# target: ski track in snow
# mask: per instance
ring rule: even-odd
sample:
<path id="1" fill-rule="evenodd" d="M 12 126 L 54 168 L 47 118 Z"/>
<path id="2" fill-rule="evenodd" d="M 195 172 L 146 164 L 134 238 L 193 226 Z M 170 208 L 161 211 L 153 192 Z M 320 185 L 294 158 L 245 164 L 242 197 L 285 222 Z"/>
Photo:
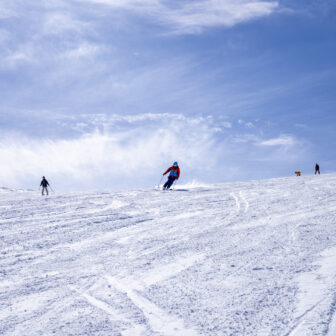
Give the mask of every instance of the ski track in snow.
<path id="1" fill-rule="evenodd" d="M 118 192 L 88 192 L 53 195 L 43 198 L 38 193 L 0 189 L 0 334 L 5 336 L 66 335 L 131 336 L 222 336 L 226 335 L 259 336 L 336 336 L 336 193 L 336 174 L 315 177 L 287 178 L 197 187 L 177 185 L 175 191 L 137 190 Z"/>
<path id="2" fill-rule="evenodd" d="M 230 194 L 234 199 L 236 203 L 236 210 L 238 214 L 240 210 L 240 204 L 239 199 L 234 193 L 230 193 Z"/>
<path id="3" fill-rule="evenodd" d="M 245 207 L 244 212 L 246 213 L 248 211 L 249 207 L 249 203 L 245 197 L 244 196 L 241 190 L 239 193 L 240 197 L 244 203 L 245 205 Z"/>
<path id="4" fill-rule="evenodd" d="M 164 311 L 154 304 L 142 296 L 137 294 L 135 290 L 140 284 L 135 284 L 132 286 L 131 282 L 127 281 L 123 282 L 122 280 L 118 279 L 108 276 L 107 278 L 108 282 L 118 290 L 125 293 L 132 302 L 138 307 L 139 307 L 146 317 L 151 327 L 154 332 L 158 332 L 164 335 L 171 336 L 194 336 L 199 335 L 194 330 L 185 328 L 183 320 L 177 318 L 164 312 Z"/>

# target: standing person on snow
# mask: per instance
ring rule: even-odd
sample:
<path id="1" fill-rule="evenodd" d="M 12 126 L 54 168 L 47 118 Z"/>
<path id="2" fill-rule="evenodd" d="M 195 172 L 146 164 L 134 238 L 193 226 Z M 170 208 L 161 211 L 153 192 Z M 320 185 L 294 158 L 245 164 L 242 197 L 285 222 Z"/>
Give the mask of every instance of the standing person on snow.
<path id="1" fill-rule="evenodd" d="M 42 180 L 40 184 L 40 188 L 42 185 L 42 195 L 44 195 L 45 190 L 47 195 L 48 195 L 48 188 L 47 188 L 49 185 L 48 181 L 46 179 L 44 175 L 42 178 Z"/>
<path id="2" fill-rule="evenodd" d="M 177 162 L 174 162 L 173 166 L 167 169 L 165 173 L 162 174 L 165 175 L 168 173 L 169 173 L 168 179 L 166 183 L 164 184 L 163 189 L 164 190 L 166 190 L 170 188 L 173 184 L 175 180 L 179 179 L 180 175 L 180 169 Z"/>
<path id="3" fill-rule="evenodd" d="M 315 175 L 318 174 L 320 174 L 320 169 L 318 163 L 316 163 L 315 168 Z"/>

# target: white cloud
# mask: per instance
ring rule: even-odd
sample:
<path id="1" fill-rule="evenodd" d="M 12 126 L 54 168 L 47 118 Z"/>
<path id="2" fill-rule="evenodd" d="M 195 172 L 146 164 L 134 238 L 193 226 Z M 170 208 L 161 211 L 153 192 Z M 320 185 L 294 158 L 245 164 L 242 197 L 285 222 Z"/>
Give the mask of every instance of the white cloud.
<path id="1" fill-rule="evenodd" d="M 2 29 L 0 29 L 0 45 L 7 43 L 10 39 L 10 35 L 9 31 Z"/>
<path id="2" fill-rule="evenodd" d="M 144 121 L 159 121 L 168 120 L 177 122 L 181 122 L 192 125 L 197 125 L 203 122 L 210 121 L 208 117 L 201 117 L 203 116 L 195 117 L 187 117 L 182 114 L 176 113 L 142 113 L 144 114 L 127 115 L 111 114 L 107 117 L 103 114 L 92 118 L 98 118 L 98 122 L 106 121 L 104 122 L 115 124 L 113 123 L 125 121 L 130 124 L 138 123 Z"/>
<path id="3" fill-rule="evenodd" d="M 61 35 L 68 32 L 72 34 L 76 33 L 81 34 L 90 29 L 90 25 L 86 22 L 84 22 L 74 18 L 70 13 L 65 14 L 65 13 L 54 12 L 46 14 L 43 24 L 43 34 L 54 35 Z"/>
<path id="4" fill-rule="evenodd" d="M 57 140 L 28 139 L 21 136 L 7 136 L 0 140 L 0 155 L 2 162 L 0 169 L 0 185 L 18 187 L 33 187 L 43 174 L 49 177 L 59 189 L 115 188 L 129 186 L 134 182 L 143 186 L 153 183 L 153 179 L 161 175 L 164 168 L 176 160 L 180 161 L 184 171 L 198 169 L 205 160 L 207 164 L 207 168 L 203 166 L 202 170 L 211 169 L 218 159 L 214 145 L 214 138 L 215 131 L 206 123 L 193 124 L 194 119 L 181 118 L 178 123 L 170 123 L 171 119 L 167 117 L 155 120 L 152 116 L 126 117 L 131 123 L 123 129 L 108 129 L 104 132 L 96 131 L 75 139 Z M 154 124 L 142 127 L 142 120 L 149 121 L 154 119 Z"/>
<path id="5" fill-rule="evenodd" d="M 6 51 L 4 56 L 3 54 L 2 59 L 2 63 L 0 66 L 4 68 L 8 67 L 13 68 L 21 64 L 34 63 L 36 60 L 34 47 L 29 43 L 27 43 L 17 47 L 17 49 L 10 51 Z"/>
<path id="6" fill-rule="evenodd" d="M 282 135 L 278 137 L 262 141 L 257 144 L 260 146 L 287 146 L 287 147 L 295 145 L 297 142 L 297 141 L 293 136 L 287 135 Z"/>
<path id="7" fill-rule="evenodd" d="M 221 126 L 227 128 L 232 128 L 232 123 L 230 122 L 223 122 L 222 121 Z"/>
<path id="8" fill-rule="evenodd" d="M 202 28 L 220 26 L 233 26 L 239 23 L 255 18 L 269 15 L 277 8 L 277 3 L 261 1 L 257 2 L 247 1 L 231 1 L 210 0 L 206 1 L 190 2 L 180 10 L 167 11 L 167 22 L 176 25 L 176 32 L 199 32 Z"/>
<path id="9" fill-rule="evenodd" d="M 14 65 L 17 63 L 22 62 L 31 62 L 32 60 L 31 54 L 26 52 L 22 50 L 20 51 L 15 52 L 7 57 L 6 60 L 8 64 L 13 66 Z"/>
<path id="10" fill-rule="evenodd" d="M 16 17 L 17 15 L 12 9 L 4 7 L 0 7 L 0 19 L 5 19 L 13 17 Z"/>
<path id="11" fill-rule="evenodd" d="M 248 122 L 244 125 L 248 128 L 254 128 L 254 124 L 252 122 Z"/>
<path id="12" fill-rule="evenodd" d="M 247 128 L 250 129 L 255 128 L 255 127 L 254 123 L 250 122 L 247 122 L 241 119 L 239 119 L 238 122 L 239 125 L 243 125 Z"/>
<path id="13" fill-rule="evenodd" d="M 83 43 L 78 46 L 72 49 L 65 51 L 60 57 L 71 58 L 90 57 L 95 55 L 96 54 L 102 49 L 100 46 L 92 44 L 87 43 Z"/>
<path id="14" fill-rule="evenodd" d="M 43 1 L 42 3 L 30 1 L 22 2 L 17 0 L 13 0 L 8 5 L 6 10 L 0 7 L 0 19 L 3 13 L 11 13 L 0 31 L 0 46 L 2 46 L 0 53 L 1 64 L 0 67 L 7 68 L 7 67 L 14 68 L 18 65 L 31 63 L 36 65 L 47 66 L 54 62 L 54 68 L 59 64 L 64 67 L 64 58 L 75 58 L 91 56 L 97 53 L 101 48 L 99 41 L 92 42 L 95 31 L 91 22 L 78 11 L 78 6 L 74 6 L 73 1 L 64 2 L 61 0 L 53 1 L 55 0 Z M 20 25 L 16 24 L 17 19 L 20 19 Z"/>
<path id="15" fill-rule="evenodd" d="M 308 148 L 307 144 L 291 135 L 285 134 L 275 138 L 263 140 L 259 134 L 237 134 L 235 130 L 227 127 L 213 117 L 203 116 L 188 117 L 177 113 L 144 113 L 135 115 L 104 114 L 62 115 L 54 118 L 54 127 L 61 126 L 66 134 L 69 129 L 76 130 L 77 137 L 65 139 L 28 138 L 20 134 L 13 135 L 3 134 L 0 138 L 0 155 L 2 162 L 0 169 L 0 186 L 23 188 L 34 188 L 38 183 L 42 175 L 46 175 L 57 190 L 100 189 L 149 187 L 157 183 L 164 169 L 175 160 L 180 161 L 183 183 L 194 179 L 213 182 L 250 176 L 250 170 L 261 161 L 269 165 L 280 162 L 299 162 L 305 155 Z M 242 165 L 242 157 L 247 164 Z"/>
<path id="16" fill-rule="evenodd" d="M 233 26 L 242 22 L 272 14 L 279 7 L 278 2 L 274 1 L 231 0 L 206 0 L 173 2 L 168 2 L 161 0 L 126 0 L 122 1 L 116 0 L 77 0 L 80 1 L 86 1 L 108 5 L 115 8 L 131 11 L 141 15 L 149 17 L 156 22 L 168 26 L 170 30 L 178 34 L 191 33 L 199 33 L 205 28 L 220 26 Z"/>
<path id="17" fill-rule="evenodd" d="M 256 143 L 259 139 L 256 135 L 252 134 L 243 134 L 233 137 L 232 142 L 235 143 L 242 143 Z"/>
<path id="18" fill-rule="evenodd" d="M 298 128 L 305 129 L 309 129 L 309 126 L 305 124 L 300 123 L 296 123 L 294 126 Z"/>

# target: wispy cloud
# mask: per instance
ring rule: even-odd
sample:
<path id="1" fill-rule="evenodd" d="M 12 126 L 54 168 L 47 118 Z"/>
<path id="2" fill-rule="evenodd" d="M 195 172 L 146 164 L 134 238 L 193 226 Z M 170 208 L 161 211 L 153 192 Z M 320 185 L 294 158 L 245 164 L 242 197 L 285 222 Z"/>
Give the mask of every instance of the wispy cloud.
<path id="1" fill-rule="evenodd" d="M 257 135 L 253 134 L 249 133 L 251 134 L 240 134 L 233 137 L 232 141 L 233 143 L 242 144 L 247 143 L 252 144 L 256 144 L 254 143 L 260 142 L 260 138 Z"/>
<path id="2" fill-rule="evenodd" d="M 75 34 L 73 33 L 82 34 L 90 29 L 90 24 L 81 20 L 75 18 L 70 12 L 66 13 L 58 12 L 50 12 L 52 13 L 47 13 L 43 22 L 43 34 L 54 35 L 63 35 L 64 33 L 68 33 Z"/>
<path id="3" fill-rule="evenodd" d="M 79 18 L 76 8 L 71 2 L 65 3 L 60 0 L 57 4 L 53 1 L 43 4 L 30 1 L 23 3 L 20 1 L 14 0 L 8 4 L 5 12 L 12 13 L 8 20 L 4 22 L 0 35 L 0 45 L 3 44 L 0 53 L 0 57 L 1 61 L 0 68 L 5 68 L 13 69 L 23 64 L 39 65 L 41 67 L 51 63 L 59 58 L 72 57 L 76 58 L 97 52 L 98 48 L 97 43 L 90 42 L 90 36 L 94 35 L 94 30 L 88 20 Z"/>
<path id="4" fill-rule="evenodd" d="M 174 1 L 168 2 L 161 0 L 148 0 L 144 1 L 134 0 L 117 1 L 113 0 L 80 0 L 108 5 L 114 8 L 133 12 L 140 15 L 150 17 L 152 21 L 168 27 L 173 32 L 179 34 L 191 33 L 192 34 L 199 33 L 205 28 L 224 26 L 229 27 L 253 19 L 269 15 L 275 12 L 279 6 L 278 2 L 274 1 L 229 0 L 209 0 L 187 1 Z"/>
<path id="5" fill-rule="evenodd" d="M 164 168 L 175 160 L 179 160 L 184 170 L 197 172 L 203 161 L 207 161 L 207 166 L 201 169 L 211 169 L 218 159 L 214 145 L 214 136 L 216 132 L 210 124 L 196 119 L 181 118 L 179 123 L 171 124 L 167 129 L 164 124 L 170 121 L 167 119 L 175 117 L 156 118 L 152 115 L 144 115 L 136 117 L 112 117 L 111 122 L 119 121 L 120 127 L 106 127 L 101 131 L 97 129 L 76 139 L 44 140 L 35 140 L 16 135 L 11 136 L 7 134 L 0 142 L 0 154 L 3 164 L 0 168 L 0 185 L 18 186 L 23 185 L 30 187 L 43 175 L 49 176 L 60 189 L 79 189 L 80 186 L 102 188 L 106 187 L 113 188 L 124 187 L 131 184 L 137 185 L 139 176 L 141 176 L 141 185 L 150 185 L 156 177 L 161 175 Z M 131 128 L 123 125 L 124 121 L 133 124 Z M 146 128 L 142 128 L 142 121 L 147 120 Z M 148 125 L 148 121 L 152 121 L 152 125 Z M 101 120 L 103 124 L 107 121 Z M 189 178 L 193 177 L 189 173 Z"/>
<path id="6" fill-rule="evenodd" d="M 101 46 L 99 46 L 94 44 L 84 43 L 83 43 L 71 49 L 66 51 L 60 57 L 71 58 L 91 57 L 98 53 L 102 50 Z"/>
<path id="7" fill-rule="evenodd" d="M 0 139 L 0 155 L 2 162 L 0 169 L 0 185 L 4 186 L 33 188 L 42 175 L 46 175 L 58 189 L 69 190 L 85 188 L 94 189 L 134 187 L 148 187 L 156 183 L 165 167 L 178 159 L 182 169 L 182 179 L 185 183 L 194 179 L 201 181 L 220 181 L 248 177 L 252 168 L 260 161 L 267 165 L 277 162 L 281 165 L 289 161 L 295 162 L 305 155 L 306 146 L 291 135 L 281 135 L 276 138 L 265 139 L 256 133 L 242 134 L 231 124 L 221 123 L 211 116 L 200 116 L 188 117 L 182 114 L 172 113 L 146 113 L 137 115 L 117 114 L 100 114 L 73 116 L 59 116 L 53 120 L 53 124 L 77 133 L 75 137 L 53 139 L 49 137 L 33 139 L 20 134 L 4 134 Z"/>
<path id="8" fill-rule="evenodd" d="M 310 65 L 287 53 L 282 44 L 270 38 L 279 34 L 279 25 L 272 26 L 272 20 L 267 20 L 267 34 L 250 24 L 248 28 L 238 24 L 279 13 L 286 3 L 281 0 L 81 0 L 50 0 L 41 2 L 32 0 L 11 0 L 0 4 L 0 18 L 5 17 L 0 33 L 1 113 L 0 155 L 3 163 L 0 169 L 0 184 L 22 186 L 28 180 L 36 180 L 43 174 L 50 175 L 63 189 L 100 187 L 96 181 L 108 181 L 109 187 L 137 185 L 139 170 L 144 176 L 140 184 L 148 186 L 160 169 L 172 160 L 181 160 L 184 176 L 209 180 L 219 172 L 228 179 L 255 176 L 256 163 L 264 159 L 276 162 L 275 168 L 270 169 L 273 176 L 287 169 L 275 171 L 281 160 L 298 160 L 304 156 L 303 141 L 309 137 L 310 119 L 300 117 L 310 109 L 314 115 L 322 116 L 323 104 L 331 109 L 334 102 L 332 93 L 335 71 L 323 61 L 323 67 L 307 71 Z M 220 34 L 210 28 L 233 27 Z M 292 125 L 307 122 L 308 129 L 303 129 Z M 291 38 L 293 26 L 286 27 L 286 36 Z M 233 174 L 238 171 L 242 174 L 228 177 L 229 170 Z M 279 122 L 280 114 L 282 121 L 289 118 L 292 123 Z M 299 72 L 298 62 L 304 66 L 304 71 Z M 230 47 L 232 41 L 237 42 L 235 48 Z"/>
<path id="9" fill-rule="evenodd" d="M 15 11 L 9 8 L 8 7 L 8 6 L 1 4 L 0 5 L 0 19 L 5 19 L 9 18 L 14 17 L 17 15 Z"/>
<path id="10" fill-rule="evenodd" d="M 287 147 L 295 145 L 297 142 L 297 141 L 293 136 L 289 135 L 282 135 L 278 137 L 262 141 L 257 144 L 260 146 L 285 146 Z"/>
<path id="11" fill-rule="evenodd" d="M 336 3 L 332 0 L 317 1 L 311 0 L 306 0 L 303 2 L 299 1 L 285 0 L 281 0 L 281 4 L 283 5 L 281 10 L 285 13 L 294 14 L 299 14 L 312 17 L 315 16 L 322 17 L 320 16 L 327 17 L 333 14 L 336 8 Z"/>
<path id="12" fill-rule="evenodd" d="M 1 65 L 5 66 L 14 67 L 20 64 L 29 63 L 35 62 L 35 58 L 31 49 L 29 46 L 24 46 L 26 47 L 20 48 L 20 49 L 8 54 L 7 56 L 3 58 L 3 64 Z"/>

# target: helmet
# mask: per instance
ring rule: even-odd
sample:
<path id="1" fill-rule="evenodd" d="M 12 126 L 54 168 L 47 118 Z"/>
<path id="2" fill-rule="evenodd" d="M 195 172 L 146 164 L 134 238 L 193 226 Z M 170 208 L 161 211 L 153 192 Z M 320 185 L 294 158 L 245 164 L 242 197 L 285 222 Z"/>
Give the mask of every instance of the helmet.
<path id="1" fill-rule="evenodd" d="M 174 166 L 178 166 L 178 162 L 174 162 L 173 164 Z"/>

